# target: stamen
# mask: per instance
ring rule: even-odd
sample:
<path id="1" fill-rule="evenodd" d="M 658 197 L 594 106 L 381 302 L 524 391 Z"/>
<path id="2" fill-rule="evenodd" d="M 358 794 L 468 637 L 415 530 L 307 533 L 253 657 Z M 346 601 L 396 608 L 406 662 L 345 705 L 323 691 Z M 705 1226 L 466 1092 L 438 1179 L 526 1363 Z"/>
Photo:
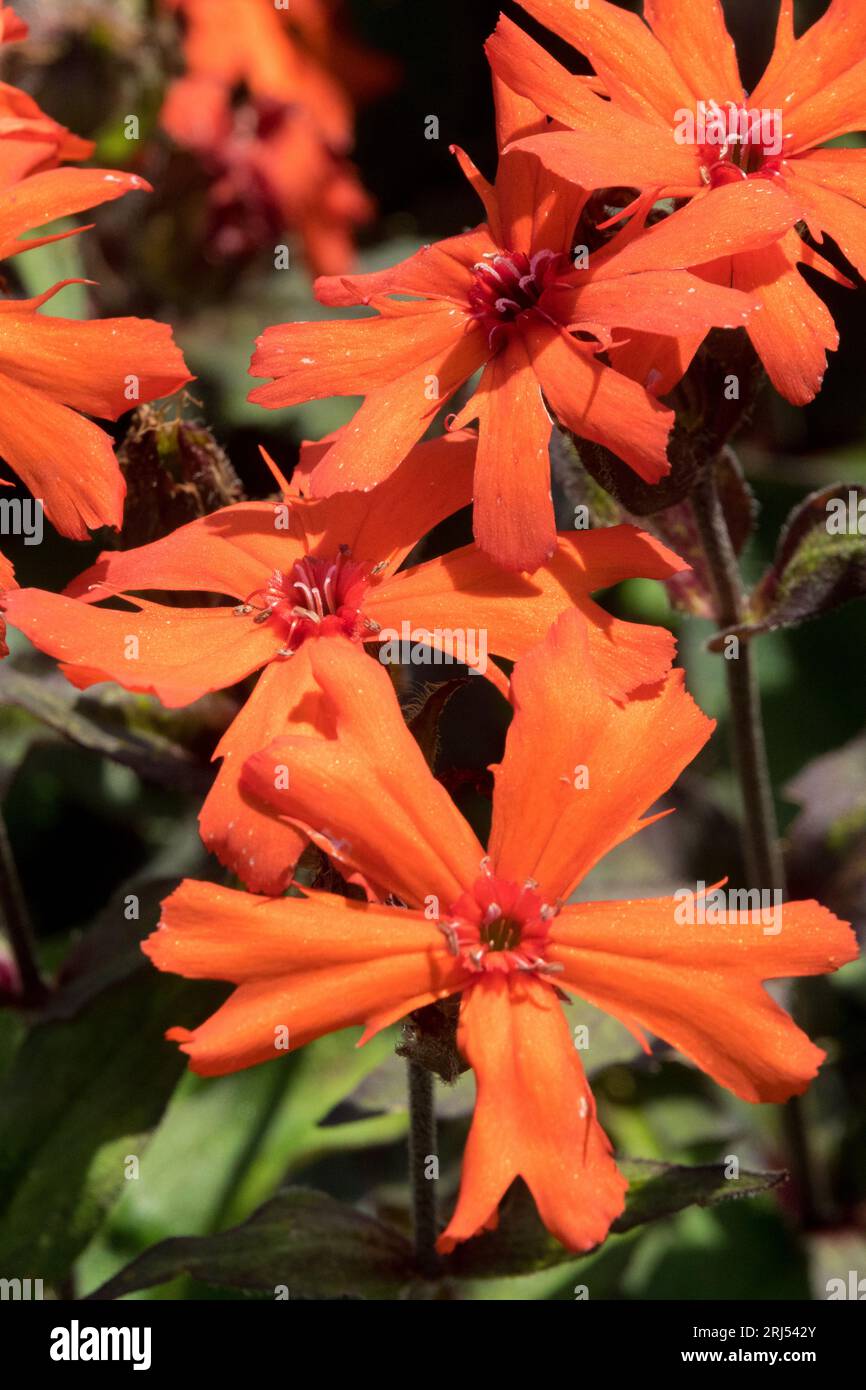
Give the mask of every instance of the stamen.
<path id="1" fill-rule="evenodd" d="M 455 923 L 444 923 L 437 921 L 436 925 L 438 930 L 445 936 L 449 953 L 454 957 L 459 956 L 459 949 L 458 929 Z"/>

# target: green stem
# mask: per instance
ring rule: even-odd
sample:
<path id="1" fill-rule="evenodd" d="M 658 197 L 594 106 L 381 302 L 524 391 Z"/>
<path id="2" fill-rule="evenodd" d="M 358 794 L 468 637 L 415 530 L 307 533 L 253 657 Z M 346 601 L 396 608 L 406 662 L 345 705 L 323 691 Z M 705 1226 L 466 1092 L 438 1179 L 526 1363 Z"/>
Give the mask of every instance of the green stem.
<path id="1" fill-rule="evenodd" d="M 750 888 L 785 891 L 784 868 L 771 785 L 762 718 L 754 650 L 749 640 L 740 638 L 736 655 L 725 659 L 734 761 L 742 800 L 743 816 L 743 851 Z M 741 576 L 717 488 L 715 469 L 711 464 L 704 469 L 691 496 L 715 597 L 717 618 L 722 631 L 738 626 L 743 621 L 745 602 Z"/>
<path id="2" fill-rule="evenodd" d="M 785 892 L 785 873 L 769 773 L 754 649 L 749 639 L 740 639 L 738 654 L 725 660 L 734 760 L 743 807 L 742 843 L 749 887 Z M 710 462 L 700 476 L 691 497 L 713 588 L 719 625 L 722 631 L 738 626 L 744 618 L 745 598 L 741 576 L 718 491 L 715 469 Z M 802 1219 L 805 1227 L 820 1223 L 822 1216 L 808 1134 L 800 1099 L 794 1096 L 781 1110 L 790 1167 L 798 1192 Z"/>
<path id="3" fill-rule="evenodd" d="M 436 1155 L 436 1127 L 433 1074 L 416 1062 L 408 1061 L 409 1121 L 409 1165 L 412 1194 L 413 1224 L 415 1251 L 419 1269 L 425 1276 L 434 1277 L 438 1270 L 439 1262 L 435 1247 L 438 1232 L 436 1206 L 435 1178 L 425 1176 L 427 1159 Z"/>
<path id="4" fill-rule="evenodd" d="M 33 1004 L 41 1003 L 48 993 L 37 962 L 33 934 L 4 819 L 0 812 L 0 928 L 10 943 L 16 963 L 22 990 L 22 1003 Z"/>

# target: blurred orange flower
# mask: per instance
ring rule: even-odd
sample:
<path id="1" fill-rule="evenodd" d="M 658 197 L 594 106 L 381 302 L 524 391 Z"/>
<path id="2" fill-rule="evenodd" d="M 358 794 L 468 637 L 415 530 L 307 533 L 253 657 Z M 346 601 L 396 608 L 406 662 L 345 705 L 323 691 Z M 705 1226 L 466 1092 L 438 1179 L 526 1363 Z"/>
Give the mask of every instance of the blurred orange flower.
<path id="1" fill-rule="evenodd" d="M 347 875 L 358 874 L 376 900 L 364 903 L 304 889 L 305 897 L 270 901 L 188 880 L 164 903 L 161 926 L 143 947 L 158 968 L 191 977 L 229 980 L 238 987 L 201 1027 L 169 1031 L 201 1075 L 229 1073 L 272 1058 L 281 1028 L 294 1048 L 334 1030 L 364 1023 L 364 1038 L 425 1005 L 460 992 L 459 1048 L 476 1073 L 478 1091 L 457 1206 L 438 1244 L 442 1252 L 496 1223 L 498 1204 L 515 1177 L 525 1179 L 547 1228 L 568 1248 L 582 1252 L 602 1241 L 623 1207 L 626 1183 L 615 1167 L 561 1002 L 562 989 L 602 1006 L 643 1039 L 643 1027 L 665 1039 L 721 1084 L 748 1101 L 779 1101 L 806 1089 L 824 1055 L 761 987 L 765 979 L 823 973 L 856 958 L 854 933 L 814 901 L 787 904 L 780 933 L 768 936 L 746 913 L 734 913 L 726 927 L 677 924 L 674 900 L 562 904 L 605 853 L 654 820 L 642 817 L 705 743 L 713 727 L 686 694 L 680 670 L 621 707 L 611 700 L 593 669 L 585 625 L 573 610 L 562 615 L 542 644 L 516 664 L 512 683 L 515 713 L 496 778 L 489 855 L 433 776 L 403 719 L 387 675 L 344 640 L 314 645 L 311 664 L 331 725 L 329 735 L 284 737 L 249 761 L 243 781 L 279 815 L 304 827 Z M 278 775 L 283 766 L 291 767 L 287 788 Z"/>
<path id="2" fill-rule="evenodd" d="M 394 78 L 393 64 L 357 45 L 339 24 L 340 7 L 307 0 L 281 12 L 268 0 L 169 0 L 188 28 L 183 43 L 186 73 L 169 88 L 161 123 L 177 143 L 198 153 L 211 173 L 211 224 L 207 234 L 211 256 L 239 256 L 280 235 L 285 227 L 298 231 L 307 261 L 316 273 L 340 273 L 352 264 L 354 230 L 372 217 L 373 207 L 346 157 L 353 140 L 353 97 L 377 96 Z"/>

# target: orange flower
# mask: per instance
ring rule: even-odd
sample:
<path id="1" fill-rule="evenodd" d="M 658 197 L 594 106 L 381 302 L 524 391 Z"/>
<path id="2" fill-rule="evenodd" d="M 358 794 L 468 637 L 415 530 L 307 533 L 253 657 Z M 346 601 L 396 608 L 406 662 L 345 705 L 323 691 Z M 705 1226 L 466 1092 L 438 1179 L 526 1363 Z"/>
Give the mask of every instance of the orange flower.
<path id="1" fill-rule="evenodd" d="M 456 1209 L 438 1245 L 443 1252 L 496 1222 L 497 1205 L 515 1177 L 526 1180 L 546 1225 L 570 1250 L 584 1251 L 602 1240 L 622 1208 L 626 1183 L 617 1171 L 559 998 L 559 987 L 601 1006 L 639 1034 L 644 1027 L 673 1045 L 721 1084 L 750 1101 L 778 1101 L 805 1089 L 824 1056 L 760 986 L 765 979 L 824 973 L 856 957 L 856 943 L 849 929 L 816 903 L 788 903 L 779 934 L 767 935 L 740 912 L 725 927 L 677 925 L 674 899 L 561 905 L 601 856 L 655 818 L 641 818 L 703 745 L 713 727 L 686 694 L 679 670 L 622 707 L 610 700 L 593 669 L 585 625 L 571 610 L 562 615 L 544 642 L 516 665 L 512 683 L 515 713 L 496 778 L 489 855 L 430 772 L 403 720 L 387 675 L 343 640 L 316 644 L 310 660 L 331 722 L 330 737 L 285 737 L 249 761 L 244 780 L 282 816 L 304 825 L 346 874 L 359 873 L 377 894 L 394 893 L 405 908 L 308 892 L 304 898 L 269 901 L 207 884 L 186 882 L 165 902 L 161 927 L 143 946 L 158 968 L 187 976 L 231 980 L 238 988 L 201 1027 L 170 1031 L 202 1076 L 230 1072 L 271 1059 L 283 1027 L 293 1048 L 336 1029 L 364 1023 L 366 1037 L 423 1005 L 461 992 L 458 1044 L 476 1073 L 478 1092 Z M 274 791 L 283 764 L 292 767 L 287 791 Z"/>
<path id="2" fill-rule="evenodd" d="M 461 633 L 488 633 L 490 651 L 513 660 L 541 640 L 555 616 L 576 603 L 589 629 L 591 650 L 607 689 L 617 697 L 665 674 L 673 657 L 674 639 L 666 630 L 614 620 L 589 598 L 590 592 L 633 575 L 663 578 L 685 567 L 669 550 L 630 526 L 560 536 L 552 561 L 530 581 L 501 572 L 472 546 L 397 573 L 419 538 L 470 500 L 475 437 L 465 432 L 420 445 L 388 482 L 371 495 L 347 494 L 322 503 L 288 490 L 283 504 L 256 502 L 230 506 L 137 550 L 106 553 L 70 587 L 66 597 L 27 588 L 5 595 L 9 621 L 63 664 L 64 673 L 80 688 L 109 678 L 129 689 L 155 694 L 169 707 L 185 706 L 208 692 L 230 687 L 260 669 L 263 675 L 215 751 L 224 762 L 199 818 L 204 842 L 253 889 L 283 892 L 306 840 L 244 796 L 238 784 L 243 760 L 289 728 L 317 731 L 320 722 L 311 665 L 313 649 L 336 638 L 375 643 L 386 630 L 400 634 L 404 622 L 429 637 L 427 644 L 461 658 Z M 92 607 L 98 600 L 145 590 L 183 590 L 233 596 L 233 605 L 201 608 L 168 606 L 134 598 L 135 612 Z M 500 669 L 490 662 L 485 673 L 506 694 L 507 682 Z M 304 467 L 320 457 L 326 445 L 310 448 Z"/>
<path id="3" fill-rule="evenodd" d="M 597 354 L 617 340 L 613 330 L 652 330 L 661 320 L 670 334 L 704 335 L 711 325 L 742 326 L 754 300 L 677 270 L 695 259 L 695 246 L 708 261 L 731 247 L 763 246 L 791 225 L 797 211 L 781 191 L 770 199 L 759 185 L 727 190 L 732 222 L 707 219 L 701 205 L 634 240 L 628 232 L 580 268 L 572 266 L 573 232 L 587 195 L 570 183 L 546 174 L 534 156 L 517 151 L 501 157 L 495 186 L 490 186 L 459 150 L 460 164 L 485 205 L 488 222 L 470 232 L 425 248 L 395 268 L 373 274 L 317 281 L 316 294 L 327 305 L 371 304 L 376 317 L 270 327 L 259 340 L 250 374 L 274 379 L 252 391 L 249 399 L 273 410 L 324 396 L 365 394 L 366 401 L 313 477 L 317 495 L 371 487 L 390 473 L 448 399 L 480 368 L 485 368 L 477 390 L 454 423 L 480 422 L 475 488 L 475 535 L 480 547 L 509 569 L 533 570 L 551 554 L 555 541 L 548 452 L 552 413 L 575 434 L 604 444 L 650 482 L 670 471 L 665 448 L 674 416 L 639 385 L 599 362 Z M 496 84 L 499 146 L 545 124 L 537 109 Z"/>
<path id="4" fill-rule="evenodd" d="M 487 48 L 498 75 L 575 133 L 559 129 L 527 143 L 550 169 L 591 189 L 623 185 L 643 191 L 643 211 L 659 197 L 689 198 L 721 219 L 728 216 L 730 186 L 748 182 L 768 192 L 788 190 L 815 241 L 829 234 L 861 274 L 866 273 L 866 151 L 816 148 L 824 142 L 866 127 L 866 7 L 858 0 L 833 0 L 825 14 L 800 39 L 793 38 L 793 0 L 782 0 L 774 50 L 766 71 L 751 96 L 746 96 L 719 0 L 644 0 L 645 25 L 637 16 L 603 0 L 578 8 L 568 0 L 519 0 L 524 8 L 590 59 L 609 100 L 572 75 L 505 18 Z M 838 334 L 829 311 L 798 272 L 806 264 L 845 284 L 851 283 L 791 230 L 772 243 L 703 265 L 705 277 L 761 297 L 763 312 L 751 317 L 746 328 L 775 388 L 797 405 L 810 401 L 821 386 L 829 350 L 838 347 Z M 638 338 L 617 361 L 640 381 L 656 370 L 661 395 L 680 377 L 700 341 L 697 335 L 674 344 Z"/>
<path id="5" fill-rule="evenodd" d="M 228 91 L 242 85 L 254 97 L 303 106 L 313 117 L 325 137 L 338 149 L 346 149 L 352 138 L 352 108 L 342 87 L 293 40 L 271 0 L 172 0 L 173 7 L 181 11 L 187 27 L 182 47 L 188 75 L 204 84 L 210 82 Z"/>
<path id="6" fill-rule="evenodd" d="M 69 282 L 64 282 L 34 299 L 0 301 L 0 453 L 44 507 L 45 514 L 61 533 L 76 539 L 88 539 L 88 528 L 121 525 L 125 487 L 109 435 L 78 412 L 114 420 L 137 405 L 175 392 L 191 379 L 168 326 L 131 317 L 88 322 L 40 316 L 37 311 Z"/>
<path id="7" fill-rule="evenodd" d="M 353 231 L 372 217 L 373 205 L 345 156 L 353 140 L 353 110 L 349 87 L 363 99 L 376 94 L 394 79 L 393 64 L 359 47 L 336 23 L 340 16 L 318 0 L 307 0 L 282 13 L 268 0 L 173 0 L 189 26 L 183 43 L 188 73 L 170 86 L 161 121 L 176 142 L 198 152 L 212 175 L 211 222 L 207 237 L 212 253 L 222 257 L 242 255 L 290 227 L 298 230 L 308 262 L 315 273 L 341 273 L 353 263 Z M 239 88 L 247 99 L 238 101 Z"/>
<path id="8" fill-rule="evenodd" d="M 262 98 L 239 105 L 233 102 L 230 88 L 191 76 L 173 84 L 163 111 L 163 124 L 177 142 L 197 151 L 211 176 L 209 222 L 204 239 L 209 258 L 233 258 L 256 251 L 264 242 L 275 243 L 289 227 L 298 232 L 307 264 L 314 273 L 339 273 L 351 266 L 354 256 L 353 231 L 371 219 L 373 207 L 349 161 L 333 151 L 310 114 L 302 107 Z"/>
<path id="9" fill-rule="evenodd" d="M 28 33 L 28 25 L 9 7 L 4 3 L 0 3 L 0 43 L 7 43 L 16 41 L 26 38 Z"/>

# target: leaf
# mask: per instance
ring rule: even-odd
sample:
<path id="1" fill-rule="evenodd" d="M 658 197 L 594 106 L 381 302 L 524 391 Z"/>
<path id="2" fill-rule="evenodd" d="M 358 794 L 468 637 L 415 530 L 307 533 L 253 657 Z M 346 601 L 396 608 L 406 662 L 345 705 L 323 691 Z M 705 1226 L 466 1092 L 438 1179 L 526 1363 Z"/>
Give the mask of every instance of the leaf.
<path id="1" fill-rule="evenodd" d="M 48 728 L 78 746 L 107 757 L 131 769 L 148 781 L 201 794 L 208 791 L 214 772 L 178 743 L 140 721 L 142 727 L 131 728 L 136 712 L 157 702 L 116 690 L 83 696 L 59 675 L 36 679 L 5 661 L 0 668 L 0 706 L 11 706 L 25 711 Z"/>
<path id="2" fill-rule="evenodd" d="M 180 1022 L 195 1022 L 222 997 L 224 990 L 156 974 L 132 944 L 140 924 L 125 923 L 121 913 L 113 922 L 120 946 L 117 955 L 102 962 L 97 952 L 95 973 L 71 971 L 68 989 L 61 989 L 22 1043 L 0 1087 L 0 1268 L 7 1276 L 40 1277 L 50 1284 L 64 1278 L 75 1258 L 97 1230 L 125 1183 L 125 1159 L 140 1156 L 148 1135 L 159 1120 L 183 1070 L 186 1059 L 163 1039 L 167 1028 Z"/>
<path id="3" fill-rule="evenodd" d="M 614 1223 L 614 1231 L 621 1233 L 647 1222 L 671 1215 L 688 1206 L 710 1207 L 732 1199 L 759 1195 L 787 1180 L 787 1173 L 782 1170 L 760 1172 L 744 1170 L 735 1178 L 727 1178 L 722 1165 L 672 1165 L 652 1160 L 622 1160 L 618 1166 L 630 1183 L 625 1213 Z"/>
<path id="4" fill-rule="evenodd" d="M 746 621 L 713 639 L 712 650 L 720 649 L 729 635 L 748 637 L 782 628 L 790 628 L 832 610 L 857 597 L 866 596 L 866 487 L 838 483 L 810 495 L 791 513 L 781 534 L 775 558 L 751 596 Z"/>
<path id="5" fill-rule="evenodd" d="M 139 1181 L 129 1183 L 97 1240 L 92 1243 L 76 1269 L 82 1290 L 95 1288 L 128 1261 L 130 1254 L 180 1231 L 204 1236 L 247 1219 L 298 1171 L 333 1153 L 351 1153 L 404 1138 L 406 1114 L 344 1114 L 343 1101 L 393 1048 L 393 1033 L 388 1029 L 361 1048 L 356 1048 L 358 1029 L 327 1036 L 284 1058 L 237 1074 L 205 1079 L 186 1074 L 142 1160 Z M 196 1171 L 195 1184 L 190 1185 L 189 1172 Z"/>
<path id="6" fill-rule="evenodd" d="M 26 293 L 34 297 L 44 292 L 47 286 L 55 285 L 63 281 L 70 281 L 55 299 L 49 300 L 40 312 L 46 316 L 70 319 L 87 319 L 89 314 L 87 285 L 83 283 L 85 274 L 80 235 L 71 237 L 29 250 L 16 261 L 16 269 Z M 81 225 L 79 220 L 66 218 L 40 229 L 39 235 L 51 235 L 69 231 Z"/>
<path id="7" fill-rule="evenodd" d="M 726 1179 L 721 1165 L 688 1167 L 649 1160 L 621 1160 L 617 1166 L 630 1183 L 624 1213 L 611 1227 L 612 1234 L 621 1234 L 647 1223 L 672 1215 L 689 1206 L 713 1206 L 733 1198 L 755 1195 L 770 1190 L 788 1176 L 782 1172 L 742 1172 L 737 1179 Z M 448 1262 L 448 1272 L 458 1278 L 496 1278 L 507 1274 L 522 1275 L 575 1260 L 575 1255 L 564 1248 L 542 1225 L 530 1194 L 522 1182 L 514 1185 L 501 1210 L 498 1229 L 459 1246 Z"/>
<path id="8" fill-rule="evenodd" d="M 322 1193 L 302 1188 L 289 1188 L 270 1201 L 242 1225 L 213 1236 L 171 1238 L 149 1249 L 89 1297 L 100 1300 L 115 1299 L 135 1291 L 164 1284 L 184 1273 L 215 1287 L 271 1294 L 284 1285 L 290 1297 L 342 1298 L 360 1295 L 373 1298 L 395 1297 L 414 1276 L 411 1246 L 402 1234 Z"/>

